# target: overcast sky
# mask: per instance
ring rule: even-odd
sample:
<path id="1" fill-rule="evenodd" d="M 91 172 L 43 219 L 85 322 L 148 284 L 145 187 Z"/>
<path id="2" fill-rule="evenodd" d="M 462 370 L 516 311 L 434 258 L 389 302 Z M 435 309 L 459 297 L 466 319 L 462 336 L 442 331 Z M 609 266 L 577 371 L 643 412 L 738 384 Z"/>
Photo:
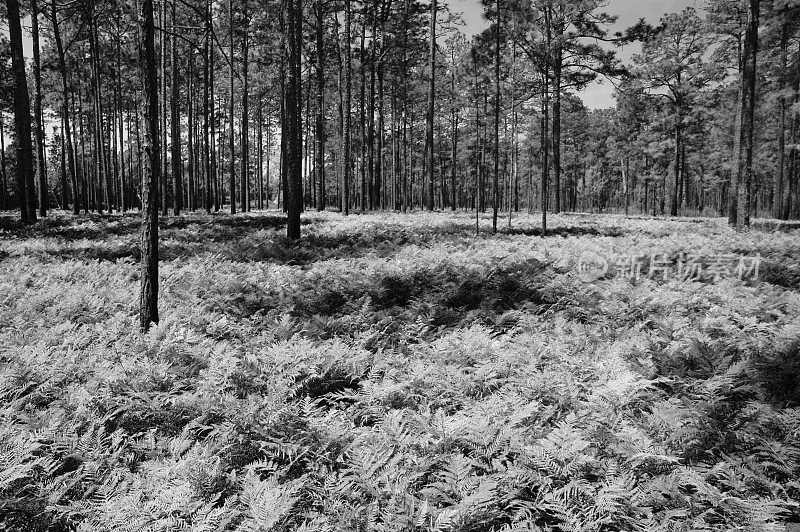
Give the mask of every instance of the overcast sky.
<path id="1" fill-rule="evenodd" d="M 608 4 L 604 11 L 617 16 L 618 20 L 612 31 L 620 31 L 635 24 L 642 17 L 648 22 L 657 23 L 662 15 L 666 13 L 679 12 L 689 5 L 701 9 L 705 0 L 608 0 Z M 466 24 L 465 31 L 469 36 L 479 33 L 489 25 L 482 17 L 483 10 L 478 0 L 452 0 L 450 6 L 452 11 L 461 11 Z M 613 92 L 613 87 L 610 81 L 604 81 L 592 84 L 579 94 L 587 106 L 592 109 L 614 107 L 615 101 L 612 96 Z M 618 57 L 624 61 L 629 60 L 632 55 L 640 50 L 640 45 L 631 45 L 618 50 Z"/>

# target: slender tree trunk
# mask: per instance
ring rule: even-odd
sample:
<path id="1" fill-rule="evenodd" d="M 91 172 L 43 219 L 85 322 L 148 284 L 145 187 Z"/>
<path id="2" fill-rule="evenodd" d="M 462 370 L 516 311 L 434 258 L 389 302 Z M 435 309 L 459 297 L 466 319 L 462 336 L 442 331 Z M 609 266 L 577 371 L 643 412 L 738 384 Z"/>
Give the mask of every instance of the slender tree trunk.
<path id="1" fill-rule="evenodd" d="M 241 211 L 247 212 L 251 210 L 249 159 L 249 139 L 248 135 L 249 127 L 249 24 L 249 7 L 248 0 L 243 0 L 243 10 L 244 24 L 242 42 L 242 82 L 243 86 L 242 99 L 241 152 L 242 165 L 241 166 Z M 233 52 L 231 52 L 231 59 L 233 59 Z"/>
<path id="2" fill-rule="evenodd" d="M 780 71 L 778 77 L 778 89 L 779 93 L 778 102 L 778 150 L 776 166 L 776 174 L 773 192 L 773 217 L 781 219 L 784 189 L 786 128 L 786 100 L 784 92 L 786 88 L 789 26 L 790 21 L 785 13 L 783 14 L 784 20 L 781 28 L 780 51 Z"/>
<path id="3" fill-rule="evenodd" d="M 39 37 L 38 0 L 31 0 L 31 9 L 33 56 L 33 66 L 35 90 L 34 104 L 36 148 L 37 152 L 37 167 L 39 191 L 38 199 L 39 215 L 44 218 L 47 214 L 48 200 L 48 192 L 45 153 L 45 141 L 42 108 L 42 93 L 40 47 Z"/>
<path id="4" fill-rule="evenodd" d="M 674 173 L 674 187 L 671 200 L 670 215 L 674 217 L 678 215 L 678 198 L 680 191 L 680 177 L 681 161 L 682 139 L 682 107 L 680 101 L 676 99 L 675 106 L 675 118 L 676 122 L 675 129 Z"/>
<path id="5" fill-rule="evenodd" d="M 349 189 L 351 177 L 351 148 L 350 143 L 351 121 L 352 93 L 352 59 L 351 36 L 351 21 L 352 15 L 351 0 L 345 0 L 345 44 L 346 48 L 345 52 L 346 58 L 345 74 L 344 131 L 343 147 L 344 155 L 344 162 L 342 192 L 342 210 L 346 217 L 349 213 Z"/>
<path id="6" fill-rule="evenodd" d="M 791 147 L 789 152 L 786 190 L 783 197 L 782 212 L 781 219 L 788 220 L 791 214 L 792 205 L 798 186 L 796 182 L 797 176 L 797 154 L 798 130 L 800 130 L 800 107 L 797 106 L 800 101 L 800 47 L 798 47 L 796 66 L 797 70 L 795 74 L 793 83 L 794 101 L 792 116 L 792 123 L 790 131 L 790 143 Z"/>
<path id="7" fill-rule="evenodd" d="M 452 149 L 451 156 L 452 160 L 451 171 L 451 211 L 456 211 L 456 177 L 457 167 L 456 163 L 457 157 L 458 127 L 458 112 L 456 103 L 455 72 L 455 46 L 451 50 L 451 97 L 454 101 L 451 105 L 452 144 Z"/>
<path id="8" fill-rule="evenodd" d="M 141 285 L 139 307 L 139 318 L 141 330 L 147 331 L 152 323 L 158 323 L 158 264 L 159 260 L 158 239 L 158 185 L 161 166 L 159 160 L 161 151 L 159 146 L 158 87 L 154 34 L 153 0 L 142 0 L 142 46 L 140 54 L 144 79 L 144 90 L 146 102 L 146 110 L 145 119 L 146 123 L 145 150 L 147 154 L 145 161 L 144 181 L 142 189 L 141 269 Z"/>
<path id="9" fill-rule="evenodd" d="M 382 60 L 378 66 L 377 74 L 378 80 L 378 116 L 377 139 L 377 155 L 375 159 L 375 163 L 373 193 L 373 204 L 375 208 L 383 208 L 382 193 L 383 175 L 384 167 L 383 162 L 385 145 L 384 140 L 385 117 L 384 114 L 384 66 Z"/>
<path id="10" fill-rule="evenodd" d="M 318 211 L 324 211 L 326 204 L 325 169 L 325 144 L 326 140 L 324 104 L 325 76 L 324 69 L 325 65 L 324 26 L 324 0 L 316 0 L 317 18 L 316 32 L 317 72 L 317 83 L 316 104 L 317 108 L 315 133 L 316 145 L 316 166 L 318 190 L 316 207 Z"/>
<path id="11" fill-rule="evenodd" d="M 271 113 L 267 112 L 267 128 L 266 157 L 265 194 L 265 208 L 269 210 L 270 186 L 270 162 L 272 141 L 271 132 Z"/>
<path id="12" fill-rule="evenodd" d="M 8 182 L 6 166 L 5 133 L 4 114 L 2 110 L 0 110 L 0 199 L 2 199 L 2 203 L 0 203 L 0 209 L 7 210 L 10 208 Z"/>
<path id="13" fill-rule="evenodd" d="M 129 206 L 126 183 L 124 149 L 124 108 L 122 100 L 121 77 L 121 43 L 119 27 L 118 26 L 117 39 L 117 52 L 115 90 L 116 108 L 115 113 L 119 116 L 118 127 L 118 142 L 120 173 L 120 185 L 119 198 L 121 211 L 125 212 Z"/>
<path id="14" fill-rule="evenodd" d="M 211 10 L 211 5 L 210 0 L 206 0 L 205 22 L 206 26 L 204 48 L 204 82 L 203 86 L 204 94 L 204 106 L 203 113 L 204 117 L 203 132 L 204 189 L 205 203 L 205 208 L 207 213 L 211 212 L 213 199 L 212 194 L 212 179 L 213 181 L 210 144 L 211 126 L 212 117 L 211 98 L 213 76 L 211 66 L 211 41 L 212 37 Z"/>
<path id="15" fill-rule="evenodd" d="M 547 227 L 548 194 L 549 168 L 549 151 L 548 147 L 547 136 L 549 117 L 549 110 L 548 85 L 547 76 L 545 76 L 544 86 L 542 98 L 542 115 L 541 124 L 542 146 L 542 174 L 541 193 L 542 223 L 542 236 L 546 235 Z"/>
<path id="16" fill-rule="evenodd" d="M 229 12 L 229 43 L 230 53 L 229 76 L 229 112 L 230 120 L 229 153 L 230 156 L 229 165 L 230 209 L 231 214 L 236 214 L 237 210 L 236 176 L 235 149 L 234 116 L 235 116 L 234 61 L 234 25 L 233 0 L 229 0 L 228 6 Z M 243 204 L 241 209 L 244 210 Z"/>
<path id="17" fill-rule="evenodd" d="M 63 48 L 57 16 L 57 0 L 51 0 L 51 21 L 53 29 L 53 39 L 55 43 L 58 59 L 58 66 L 61 80 L 62 98 L 62 104 L 63 132 L 67 149 L 67 161 L 69 174 L 69 178 L 72 184 L 73 198 L 73 213 L 77 215 L 80 210 L 80 201 L 77 180 L 75 156 L 70 120 L 69 93 L 65 55 Z M 66 202 L 64 207 L 66 210 Z"/>
<path id="18" fill-rule="evenodd" d="M 742 114 L 738 174 L 739 189 L 738 194 L 736 227 L 749 227 L 752 196 L 753 162 L 753 137 L 756 88 L 756 69 L 758 42 L 758 33 L 760 9 L 760 0 L 750 0 L 750 6 L 746 31 L 744 54 L 744 68 L 742 80 L 742 95 L 741 110 Z"/>
<path id="19" fill-rule="evenodd" d="M 561 180 L 562 169 L 561 168 L 561 94 L 563 54 L 560 42 L 555 51 L 555 55 L 553 63 L 553 105 L 552 128 L 553 171 L 554 179 L 553 187 L 554 189 L 554 197 L 553 212 L 557 214 L 561 212 L 561 195 L 562 191 Z"/>
<path id="20" fill-rule="evenodd" d="M 188 157 L 187 162 L 188 182 L 187 201 L 189 210 L 193 212 L 196 208 L 195 159 L 195 133 L 194 84 L 194 61 L 195 53 L 194 49 L 191 45 L 188 50 L 189 60 L 189 66 L 187 84 L 187 114 L 188 130 L 187 143 Z"/>
<path id="21" fill-rule="evenodd" d="M 173 188 L 173 203 L 174 215 L 179 215 L 182 208 L 183 188 L 180 124 L 180 99 L 178 65 L 177 46 L 177 38 L 172 38 L 171 43 L 172 88 L 171 101 L 171 153 Z M 172 2 L 172 23 L 173 33 L 176 33 L 176 1 Z"/>
<path id="22" fill-rule="evenodd" d="M 67 148 L 64 137 L 63 116 L 62 118 L 62 130 L 61 135 L 57 135 L 60 141 L 60 179 L 62 198 L 62 209 L 66 210 L 68 207 L 69 196 L 68 191 L 66 153 Z M 4 187 L 0 191 L 0 195 L 5 199 L 5 190 L 4 186 L 5 178 L 5 170 L 3 167 L 2 174 L 2 178 L 3 182 L 0 186 Z M 0 208 L 4 208 L 1 204 Z"/>
<path id="23" fill-rule="evenodd" d="M 168 43 L 169 37 L 165 31 L 160 31 L 159 40 L 160 50 L 159 54 L 160 72 L 160 103 L 159 116 L 161 120 L 160 129 L 160 147 L 162 151 L 160 155 L 161 168 L 160 183 L 160 202 L 162 215 L 166 216 L 168 212 L 169 189 L 168 180 L 168 129 L 167 125 L 168 79 L 167 61 L 168 53 Z M 159 23 L 160 29 L 165 30 L 167 27 L 167 1 L 163 0 L 160 4 L 159 17 Z"/>
<path id="24" fill-rule="evenodd" d="M 496 6 L 497 12 L 497 18 L 495 30 L 495 103 L 494 115 L 495 113 L 494 158 L 493 195 L 493 233 L 497 233 L 497 227 L 499 200 L 498 179 L 499 181 L 499 147 L 500 137 L 499 133 L 500 125 L 500 29 L 501 25 L 500 10 L 500 0 L 497 0 Z"/>
<path id="25" fill-rule="evenodd" d="M 433 135 L 435 104 L 435 87 L 436 33 L 437 0 L 431 0 L 430 15 L 429 69 L 428 103 L 427 114 L 427 127 L 426 138 L 427 152 L 428 188 L 427 207 L 429 211 L 434 211 L 434 156 Z"/>

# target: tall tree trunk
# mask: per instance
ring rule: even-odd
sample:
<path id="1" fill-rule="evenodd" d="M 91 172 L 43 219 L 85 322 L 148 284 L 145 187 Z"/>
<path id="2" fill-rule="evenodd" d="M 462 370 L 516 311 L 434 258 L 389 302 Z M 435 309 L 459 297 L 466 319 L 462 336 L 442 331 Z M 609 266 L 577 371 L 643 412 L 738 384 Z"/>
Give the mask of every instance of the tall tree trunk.
<path id="1" fill-rule="evenodd" d="M 57 0 L 51 0 L 51 21 L 53 29 L 53 37 L 56 47 L 58 59 L 58 66 L 61 80 L 62 98 L 62 104 L 63 132 L 67 149 L 67 159 L 69 178 L 72 184 L 73 199 L 73 213 L 77 215 L 80 210 L 80 202 L 77 179 L 75 155 L 70 118 L 69 93 L 66 62 L 57 16 Z M 64 207 L 66 210 L 66 202 Z"/>
<path id="2" fill-rule="evenodd" d="M 121 38 L 118 26 L 117 37 L 117 52 L 115 90 L 116 108 L 115 113 L 117 113 L 119 118 L 118 125 L 118 138 L 120 169 L 120 190 L 119 194 L 120 206 L 121 211 L 125 212 L 129 206 L 127 192 L 125 171 L 124 144 L 124 108 L 122 100 L 121 77 Z"/>
<path id="3" fill-rule="evenodd" d="M 38 17 L 39 13 L 37 0 L 31 0 L 32 39 L 33 43 L 33 65 L 35 89 L 34 106 L 35 124 L 36 122 L 35 132 L 37 155 L 37 167 L 39 190 L 38 200 L 39 208 L 39 215 L 44 218 L 47 214 L 48 202 L 48 192 L 45 153 L 45 141 L 42 111 L 42 94 L 39 28 Z"/>
<path id="4" fill-rule="evenodd" d="M 68 192 L 67 175 L 66 153 L 65 152 L 67 148 L 64 137 L 63 118 L 62 121 L 62 131 L 59 136 L 54 130 L 54 134 L 59 138 L 60 150 L 60 170 L 61 202 L 62 209 L 66 210 L 68 206 L 69 196 Z M 5 171 L 3 168 L 1 178 L 4 183 L 0 183 L 0 187 L 4 187 Z M 0 196 L 5 197 L 5 187 L 0 190 Z M 1 204 L 0 208 L 3 208 Z"/>
<path id="5" fill-rule="evenodd" d="M 18 196 L 22 221 L 26 223 L 33 223 L 37 221 L 33 161 L 33 150 L 31 136 L 31 112 L 24 58 L 19 4 L 19 0 L 6 0 L 12 57 L 12 67 L 14 78 L 14 112 L 15 132 L 17 148 L 17 170 Z"/>
<path id="6" fill-rule="evenodd" d="M 233 0 L 229 0 L 228 8 L 229 10 L 229 31 L 230 53 L 229 76 L 229 108 L 230 124 L 229 147 L 230 152 L 229 169 L 230 203 L 230 210 L 231 214 L 236 214 L 237 210 L 236 203 L 237 203 L 236 184 L 235 143 L 234 120 L 235 113 L 234 64 L 234 25 Z M 241 209 L 244 210 L 243 204 Z"/>
<path id="7" fill-rule="evenodd" d="M 499 178 L 499 147 L 500 137 L 499 133 L 500 125 L 500 31 L 501 24 L 500 11 L 500 0 L 497 0 L 496 7 L 497 11 L 496 14 L 497 18 L 495 30 L 495 101 L 494 112 L 495 116 L 494 153 L 493 199 L 493 233 L 497 233 L 497 228 L 499 196 L 498 184 Z"/>
<path id="8" fill-rule="evenodd" d="M 166 32 L 167 24 L 167 0 L 160 2 L 159 20 L 160 32 L 160 92 L 160 112 L 159 116 L 161 120 L 160 129 L 160 147 L 162 151 L 160 155 L 161 166 L 160 185 L 160 202 L 162 215 L 166 216 L 168 213 L 169 191 L 168 178 L 169 180 L 168 169 L 168 129 L 167 125 L 168 77 L 167 62 L 169 37 Z"/>
<path id="9" fill-rule="evenodd" d="M 288 0 L 288 69 L 286 106 L 287 124 L 285 131 L 287 135 L 287 161 L 286 161 L 288 188 L 286 192 L 287 216 L 287 237 L 291 240 L 300 239 L 300 214 L 302 210 L 303 195 L 302 190 L 302 86 L 301 82 L 302 12 L 302 0 Z"/>
<path id="10" fill-rule="evenodd" d="M 189 66 L 187 84 L 187 119 L 188 125 L 187 148 L 188 152 L 187 167 L 188 176 L 187 189 L 187 201 L 189 210 L 193 212 L 196 208 L 195 159 L 195 132 L 194 85 L 194 63 L 195 51 L 191 45 L 188 50 L 189 60 Z"/>
<path id="11" fill-rule="evenodd" d="M 779 93 L 778 102 L 778 150 L 776 166 L 776 174 L 773 192 L 773 217 L 781 219 L 784 188 L 786 124 L 786 100 L 784 92 L 786 87 L 788 47 L 789 27 L 790 21 L 785 12 L 782 14 L 784 20 L 781 26 L 780 53 L 780 71 L 778 77 L 778 89 Z"/>
<path id="12" fill-rule="evenodd" d="M 453 101 L 451 105 L 452 144 L 452 151 L 451 156 L 452 160 L 451 171 L 451 211 L 456 211 L 456 169 L 458 133 L 458 112 L 456 104 L 455 71 L 455 46 L 451 50 L 451 97 Z"/>
<path id="13" fill-rule="evenodd" d="M 4 210 L 8 210 L 10 206 L 8 194 L 8 183 L 6 166 L 5 133 L 4 114 L 2 110 L 0 110 L 0 199 L 3 201 L 0 204 L 0 209 Z"/>
<path id="14" fill-rule="evenodd" d="M 141 258 L 141 285 L 139 305 L 139 320 L 141 329 L 146 332 L 152 323 L 158 323 L 158 263 L 159 259 L 158 242 L 158 188 L 161 165 L 159 160 L 161 151 L 159 146 L 158 87 L 154 34 L 153 0 L 142 0 L 142 46 L 140 54 L 144 79 L 144 91 L 146 103 L 145 119 L 146 123 L 145 148 L 146 153 L 142 199 Z"/>
<path id="15" fill-rule="evenodd" d="M 385 125 L 384 106 L 384 65 L 382 59 L 377 67 L 378 87 L 378 99 L 377 103 L 378 107 L 377 146 L 377 155 L 375 159 L 375 163 L 373 193 L 373 203 L 374 207 L 379 209 L 383 208 L 382 193 L 382 188 L 384 165 L 383 166 L 384 150 L 384 129 Z"/>
<path id="16" fill-rule="evenodd" d="M 105 154 L 102 120 L 103 114 L 102 108 L 99 53 L 98 33 L 96 25 L 95 13 L 91 7 L 88 14 L 89 26 L 90 66 L 92 74 L 92 95 L 94 152 L 94 164 L 96 175 L 96 184 L 95 201 L 98 213 L 102 213 L 104 206 L 111 212 L 110 197 L 110 176 L 106 173 Z"/>
<path id="17" fill-rule="evenodd" d="M 675 129 L 675 141 L 674 164 L 674 187 L 671 200 L 670 215 L 674 217 L 678 215 L 678 198 L 680 191 L 680 177 L 681 161 L 682 139 L 682 107 L 679 100 L 675 101 L 675 118 L 676 122 Z"/>
<path id="18" fill-rule="evenodd" d="M 211 67 L 211 41 L 212 37 L 211 8 L 211 4 L 210 0 L 206 0 L 205 21 L 204 64 L 204 71 L 203 96 L 204 100 L 203 149 L 204 175 L 204 197 L 205 208 L 207 213 L 211 212 L 213 199 L 212 194 L 212 181 L 213 181 L 210 145 L 211 123 L 212 119 L 211 98 L 213 75 Z"/>
<path id="19" fill-rule="evenodd" d="M 800 130 L 800 107 L 797 106 L 800 102 L 800 45 L 796 54 L 796 69 L 793 82 L 794 102 L 792 116 L 792 122 L 790 130 L 790 143 L 791 147 L 789 153 L 786 189 L 783 198 L 783 203 L 781 209 L 781 219 L 787 220 L 790 218 L 792 207 L 792 202 L 796 201 L 794 197 L 798 189 L 797 178 L 797 158 L 798 150 L 797 146 L 798 136 L 798 130 Z"/>
<path id="20" fill-rule="evenodd" d="M 325 190 L 325 144 L 326 138 L 324 114 L 325 75 L 324 70 L 325 63 L 324 30 L 324 0 L 316 0 L 317 17 L 316 36 L 317 68 L 317 86 L 316 103 L 317 109 L 315 134 L 316 142 L 316 171 L 318 176 L 317 211 L 323 211 L 326 205 Z"/>
<path id="21" fill-rule="evenodd" d="M 563 60 L 563 52 L 560 42 L 555 51 L 555 56 L 553 62 L 553 105 L 552 128 L 553 171 L 554 179 L 553 187 L 554 189 L 554 197 L 553 212 L 557 214 L 561 212 L 561 195 L 562 191 L 561 182 L 561 101 L 561 92 Z"/>
<path id="22" fill-rule="evenodd" d="M 243 10 L 244 24 L 242 42 L 242 80 L 243 84 L 242 101 L 241 150 L 241 157 L 242 161 L 241 168 L 241 210 L 246 212 L 251 210 L 250 201 L 249 143 L 248 130 L 249 132 L 249 36 L 248 38 L 249 25 L 248 0 L 243 0 Z M 233 53 L 231 53 L 231 59 L 233 59 Z"/>
<path id="23" fill-rule="evenodd" d="M 344 133 L 343 145 L 344 161 L 342 192 L 342 210 L 346 217 L 349 213 L 349 201 L 351 173 L 351 145 L 350 141 L 351 123 L 352 91 L 352 59 L 351 36 L 351 23 L 352 13 L 351 0 L 345 0 L 345 44 L 346 48 L 345 52 L 346 58 L 345 72 Z"/>
<path id="24" fill-rule="evenodd" d="M 180 124 L 180 112 L 179 108 L 180 102 L 177 45 L 177 38 L 173 37 L 171 41 L 172 89 L 171 100 L 171 153 L 173 188 L 173 206 L 175 215 L 179 215 L 182 208 L 183 188 Z M 176 1 L 174 0 L 172 4 L 172 23 L 173 33 L 176 33 Z"/>
<path id="25" fill-rule="evenodd" d="M 427 112 L 427 129 L 426 133 L 428 184 L 427 207 L 429 211 L 434 211 L 434 156 L 433 136 L 435 104 L 435 87 L 436 33 L 437 0 L 431 0 L 430 15 L 429 67 L 428 105 Z"/>
<path id="26" fill-rule="evenodd" d="M 266 165 L 265 186 L 265 208 L 269 210 L 270 186 L 270 160 L 272 143 L 271 142 L 271 114 L 268 110 L 267 117 L 267 126 L 266 154 L 265 161 Z"/>
<path id="27" fill-rule="evenodd" d="M 542 152 L 542 174 L 541 193 L 542 223 L 542 236 L 546 235 L 547 227 L 548 193 L 549 169 L 549 151 L 547 139 L 547 135 L 549 118 L 549 96 L 548 77 L 544 75 L 544 84 L 542 98 L 542 111 L 541 126 L 542 144 L 541 148 Z"/>
<path id="28" fill-rule="evenodd" d="M 758 33 L 760 9 L 760 0 L 750 0 L 750 6 L 746 31 L 744 53 L 744 69 L 742 78 L 741 129 L 738 171 L 737 174 L 739 186 L 738 194 L 736 227 L 740 228 L 749 226 L 752 195 L 753 164 L 753 138 L 756 85 L 756 69 L 758 42 Z"/>
<path id="29" fill-rule="evenodd" d="M 257 163 L 258 209 L 261 210 L 264 208 L 264 182 L 263 159 L 263 110 L 262 99 L 259 98 L 257 125 Z"/>

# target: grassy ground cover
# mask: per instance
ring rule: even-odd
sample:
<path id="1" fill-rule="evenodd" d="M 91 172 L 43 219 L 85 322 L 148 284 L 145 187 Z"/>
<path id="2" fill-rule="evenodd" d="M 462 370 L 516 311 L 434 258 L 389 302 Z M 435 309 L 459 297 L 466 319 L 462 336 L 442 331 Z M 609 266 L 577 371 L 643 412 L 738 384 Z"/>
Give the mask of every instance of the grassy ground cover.
<path id="1" fill-rule="evenodd" d="M 746 234 L 730 230 L 721 219 L 670 220 L 590 215 L 552 216 L 552 235 L 540 239 L 537 219 L 522 216 L 497 236 L 474 234 L 474 218 L 467 214 L 305 215 L 301 243 L 287 243 L 282 216 L 262 213 L 235 217 L 192 215 L 162 221 L 161 323 L 143 337 L 136 331 L 138 219 L 134 217 L 51 217 L 30 229 L 0 217 L 0 528 L 12 530 L 467 531 L 514 530 L 604 531 L 623 530 L 784 530 L 800 513 L 800 228 L 760 221 Z M 608 275 L 594 283 L 582 283 L 576 272 L 577 257 L 586 250 L 612 255 L 734 254 L 763 257 L 758 280 L 681 281 Z"/>

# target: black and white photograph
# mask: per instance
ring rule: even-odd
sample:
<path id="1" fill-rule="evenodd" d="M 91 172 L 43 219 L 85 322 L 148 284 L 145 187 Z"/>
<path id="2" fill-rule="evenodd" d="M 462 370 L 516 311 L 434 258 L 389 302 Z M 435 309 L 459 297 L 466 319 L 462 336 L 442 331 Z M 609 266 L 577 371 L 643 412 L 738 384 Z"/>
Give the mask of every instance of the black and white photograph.
<path id="1" fill-rule="evenodd" d="M 0 0 L 0 532 L 800 532 L 800 0 Z"/>

